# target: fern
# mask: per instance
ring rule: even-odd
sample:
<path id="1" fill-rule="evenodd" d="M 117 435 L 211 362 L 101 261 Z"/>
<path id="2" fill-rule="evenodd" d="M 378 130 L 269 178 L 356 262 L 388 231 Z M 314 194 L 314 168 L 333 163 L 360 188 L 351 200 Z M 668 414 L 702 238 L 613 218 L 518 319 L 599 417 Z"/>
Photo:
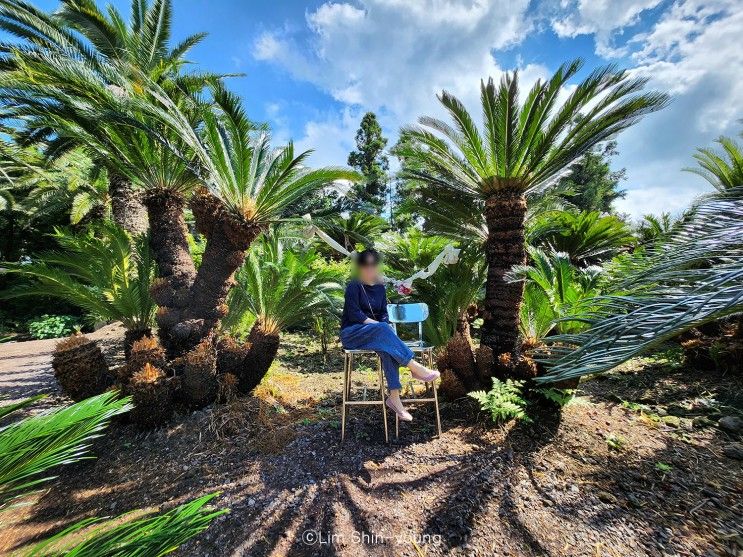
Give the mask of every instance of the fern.
<path id="1" fill-rule="evenodd" d="M 547 399 L 562 407 L 566 405 L 572 401 L 575 395 L 576 389 L 545 388 L 535 389 L 535 391 Z"/>
<path id="2" fill-rule="evenodd" d="M 494 423 L 503 423 L 512 419 L 520 420 L 526 422 L 531 422 L 525 412 L 525 408 L 527 403 L 522 396 L 523 381 L 516 381 L 509 379 L 503 382 L 493 377 L 493 385 L 490 391 L 475 391 L 468 394 L 473 398 L 479 402 L 481 410 L 485 410 L 490 412 Z"/>

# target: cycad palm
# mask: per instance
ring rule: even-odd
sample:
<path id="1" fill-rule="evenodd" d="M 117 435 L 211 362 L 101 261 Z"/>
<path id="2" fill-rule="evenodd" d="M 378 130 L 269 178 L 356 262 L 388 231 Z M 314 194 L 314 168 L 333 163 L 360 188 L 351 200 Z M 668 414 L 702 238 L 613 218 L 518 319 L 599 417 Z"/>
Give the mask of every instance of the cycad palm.
<path id="1" fill-rule="evenodd" d="M 737 187 L 743 183 L 743 151 L 738 143 L 728 137 L 721 137 L 716 141 L 722 148 L 722 153 L 709 148 L 699 148 L 694 156 L 699 166 L 684 169 L 702 176 L 719 191 Z"/>
<path id="2" fill-rule="evenodd" d="M 146 331 L 153 323 L 155 308 L 149 293 L 150 283 L 155 270 L 145 238 L 131 239 L 126 231 L 111 222 L 95 228 L 95 233 L 73 234 L 63 230 L 57 230 L 54 237 L 61 249 L 39 254 L 32 263 L 4 264 L 7 271 L 28 277 L 33 280 L 0 293 L 0 298 L 29 297 L 49 297 L 58 298 L 85 311 L 91 322 L 120 320 L 130 331 Z"/>
<path id="3" fill-rule="evenodd" d="M 203 112 L 203 132 L 196 142 L 191 145 L 204 176 L 206 187 L 199 190 L 193 197 L 191 204 L 199 231 L 208 239 L 198 272 L 192 285 L 187 307 L 179 310 L 179 326 L 175 333 L 179 341 L 188 345 L 198 341 L 212 330 L 226 311 L 225 302 L 234 274 L 244 261 L 245 253 L 255 238 L 271 224 L 280 220 L 285 208 L 304 196 L 315 192 L 340 179 L 356 179 L 356 173 L 339 168 L 308 169 L 304 164 L 311 151 L 296 154 L 292 144 L 279 148 L 271 148 L 269 133 L 254 128 L 236 96 L 219 87 L 214 90 L 214 105 Z"/>
<path id="4" fill-rule="evenodd" d="M 336 269 L 320 264 L 320 257 L 315 251 L 297 252 L 288 249 L 287 239 L 282 237 L 277 229 L 262 238 L 257 250 L 252 251 L 236 276 L 237 285 L 230 294 L 227 324 L 233 331 L 242 329 L 248 324 L 252 324 L 247 340 L 249 348 L 246 355 L 245 363 L 239 371 L 241 391 L 249 392 L 261 381 L 274 359 L 278 349 L 281 331 L 292 326 L 310 323 L 317 317 L 336 313 L 342 301 L 342 277 Z"/>
<path id="5" fill-rule="evenodd" d="M 0 0 L 0 28 L 24 40 L 21 45 L 6 45 L 5 51 L 10 53 L 4 60 L 7 68 L 16 68 L 28 59 L 54 64 L 59 57 L 73 59 L 82 63 L 84 68 L 105 85 L 121 86 L 121 80 L 131 81 L 135 86 L 143 84 L 142 76 L 159 84 L 172 96 L 201 89 L 208 83 L 216 82 L 220 77 L 213 74 L 181 74 L 185 53 L 204 38 L 204 33 L 189 36 L 174 47 L 169 46 L 171 34 L 172 4 L 170 0 L 155 0 L 151 5 L 145 0 L 132 0 L 131 15 L 129 23 L 113 6 L 103 11 L 91 0 L 64 0 L 58 12 L 47 13 L 22 0 Z M 109 186 L 114 220 L 132 233 L 146 231 L 147 221 L 137 195 L 132 193 L 126 176 L 118 172 L 107 157 L 92 153 L 100 164 L 109 170 Z M 59 131 L 41 119 L 29 123 L 27 136 L 29 140 L 52 139 L 51 155 L 75 146 L 75 138 L 65 134 L 58 136 Z M 117 67 L 117 78 L 110 81 L 110 66 Z M 51 83 L 64 88 L 63 82 L 57 81 Z"/>
<path id="6" fill-rule="evenodd" d="M 636 241 L 629 228 L 621 219 L 612 215 L 601 215 L 597 212 L 550 211 L 535 217 L 529 225 L 527 232 L 527 244 L 534 246 L 547 248 L 553 251 L 566 253 L 573 265 L 584 266 L 597 264 L 614 256 L 624 249 L 633 246 Z"/>
<path id="7" fill-rule="evenodd" d="M 462 103 L 449 93 L 443 92 L 438 98 L 453 120 L 453 126 L 434 118 L 420 118 L 420 127 L 403 129 L 403 156 L 409 163 L 406 176 L 460 197 L 465 203 L 474 198 L 483 201 L 488 234 L 485 247 L 488 269 L 482 342 L 496 353 L 515 352 L 518 339 L 519 308 L 524 285 L 505 281 L 505 276 L 512 266 L 525 263 L 524 226 L 527 205 L 525 196 L 548 188 L 572 162 L 596 145 L 635 123 L 640 117 L 666 104 L 667 96 L 659 93 L 642 93 L 646 80 L 629 76 L 611 66 L 595 70 L 574 89 L 560 105 L 557 101 L 563 89 L 582 66 L 581 60 L 563 65 L 547 82 L 537 81 L 522 103 L 519 99 L 519 82 L 517 73 L 505 75 L 497 87 L 492 79 L 480 84 L 484 127 L 481 132 Z"/>

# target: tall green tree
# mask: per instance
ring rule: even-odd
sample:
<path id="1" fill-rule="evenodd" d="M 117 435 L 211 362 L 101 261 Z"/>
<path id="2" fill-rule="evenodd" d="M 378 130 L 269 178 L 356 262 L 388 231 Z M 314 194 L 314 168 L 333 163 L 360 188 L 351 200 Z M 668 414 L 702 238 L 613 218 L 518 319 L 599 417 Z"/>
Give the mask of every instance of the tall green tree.
<path id="1" fill-rule="evenodd" d="M 631 76 L 613 66 L 598 68 L 575 86 L 562 103 L 558 102 L 564 89 L 582 67 L 582 61 L 576 60 L 562 65 L 547 81 L 538 80 L 522 101 L 519 97 L 519 81 L 517 72 L 505 74 L 498 87 L 493 79 L 481 83 L 481 98 L 484 126 L 481 132 L 462 103 L 447 91 L 438 96 L 451 118 L 452 124 L 430 117 L 420 118 L 420 127 L 404 128 L 403 157 L 412 162 L 406 172 L 409 176 L 443 192 L 448 204 L 454 198 L 460 206 L 482 203 L 487 229 L 485 255 L 488 266 L 482 343 L 496 354 L 517 352 L 519 316 L 524 284 L 506 280 L 506 276 L 513 266 L 526 264 L 525 223 L 527 208 L 527 195 L 548 189 L 570 165 L 597 146 L 638 121 L 644 115 L 659 109 L 667 103 L 667 95 L 655 92 L 645 93 L 646 79 Z"/>
<path id="2" fill-rule="evenodd" d="M 594 211 L 605 214 L 614 212 L 613 203 L 618 199 L 623 199 L 627 193 L 619 188 L 620 182 L 625 179 L 625 168 L 614 172 L 611 168 L 611 157 L 617 154 L 616 141 L 609 141 L 586 153 L 569 167 L 569 173 L 558 181 L 557 195 L 581 211 Z"/>
<path id="3" fill-rule="evenodd" d="M 213 74 L 193 72 L 184 75 L 182 68 L 187 62 L 185 55 L 207 35 L 203 33 L 191 35 L 175 45 L 171 45 L 172 0 L 132 0 L 129 20 L 111 5 L 102 10 L 94 0 L 62 0 L 60 7 L 56 12 L 46 12 L 23 0 L 0 0 L 0 28 L 22 40 L 26 57 L 37 53 L 54 53 L 85 62 L 87 69 L 104 81 L 108 75 L 107 66 L 114 64 L 119 68 L 119 75 L 136 84 L 143 75 L 159 84 L 171 96 L 199 90 L 220 77 Z M 131 233 L 138 234 L 147 230 L 147 216 L 139 190 L 133 189 L 128 177 L 116 171 L 107 158 L 90 153 L 97 163 L 108 170 L 110 202 L 114 221 Z M 32 123 L 27 128 L 27 141 L 46 140 L 50 142 L 49 155 L 53 157 L 75 146 L 71 137 L 59 137 L 56 130 L 40 122 Z M 4 64 L 11 66 L 20 59 L 12 54 L 19 46 L 4 43 L 2 51 L 11 54 L 4 56 Z M 109 81 L 107 85 L 117 87 L 117 81 Z"/>
<path id="4" fill-rule="evenodd" d="M 387 173 L 389 168 L 389 161 L 384 151 L 388 141 L 383 135 L 376 116 L 373 112 L 367 112 L 362 119 L 360 126 L 356 134 L 356 142 L 357 150 L 350 152 L 347 164 L 354 168 L 363 176 L 363 181 L 353 186 L 349 209 L 356 211 L 372 211 L 378 214 L 382 212 L 386 203 L 386 198 L 389 188 L 389 178 Z"/>

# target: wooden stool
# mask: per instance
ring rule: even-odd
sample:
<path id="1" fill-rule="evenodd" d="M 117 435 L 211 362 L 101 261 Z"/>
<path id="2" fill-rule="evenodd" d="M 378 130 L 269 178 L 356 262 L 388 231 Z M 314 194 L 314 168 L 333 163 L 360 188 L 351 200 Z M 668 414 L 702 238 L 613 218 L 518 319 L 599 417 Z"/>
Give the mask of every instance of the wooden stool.
<path id="1" fill-rule="evenodd" d="M 385 405 L 385 382 L 382 368 L 381 361 L 374 351 L 366 350 L 350 350 L 344 349 L 344 381 L 342 411 L 341 442 L 345 437 L 345 428 L 347 411 L 347 407 L 356 406 L 372 406 L 381 405 L 384 425 L 385 442 L 389 443 L 388 433 L 386 403 Z M 350 400 L 351 390 L 351 380 L 355 355 L 364 355 L 362 354 L 375 355 L 377 359 L 377 372 L 379 383 L 380 400 L 370 400 L 354 401 Z"/>
<path id="2" fill-rule="evenodd" d="M 379 357 L 377 355 L 377 374 L 379 385 L 380 400 L 351 401 L 351 382 L 355 355 L 376 355 L 374 351 L 362 350 L 344 350 L 344 381 L 342 411 L 341 440 L 345 440 L 345 430 L 347 413 L 351 406 L 374 406 L 381 405 L 384 427 L 385 443 L 389 442 L 387 419 L 387 413 L 385 401 L 385 381 Z M 441 424 L 436 384 L 433 382 L 425 383 L 427 396 L 423 398 L 405 398 L 401 399 L 403 403 L 434 403 L 437 430 L 437 434 L 441 436 Z M 420 354 L 430 368 L 433 364 L 432 348 L 410 346 L 413 351 Z M 399 439 L 399 417 L 395 413 L 395 437 Z"/>

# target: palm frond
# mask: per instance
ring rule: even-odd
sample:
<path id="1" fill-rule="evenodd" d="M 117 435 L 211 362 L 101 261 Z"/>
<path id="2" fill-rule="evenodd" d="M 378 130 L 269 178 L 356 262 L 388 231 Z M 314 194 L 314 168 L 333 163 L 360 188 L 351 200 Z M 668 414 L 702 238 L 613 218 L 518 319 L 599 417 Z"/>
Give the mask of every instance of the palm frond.
<path id="1" fill-rule="evenodd" d="M 263 236 L 260 242 L 250 252 L 243 266 L 236 275 L 236 284 L 231 291 L 228 303 L 230 310 L 224 321 L 225 326 L 243 330 L 247 324 L 259 319 L 265 330 L 280 331 L 300 323 L 310 323 L 318 314 L 336 314 L 342 302 L 343 278 L 336 268 L 321 264 L 321 259 L 315 251 L 290 250 L 285 248 L 286 240 L 280 232 L 275 231 Z"/>
<path id="2" fill-rule="evenodd" d="M 0 297 L 7 299 L 22 297 L 39 296 L 59 298 L 85 311 L 90 321 L 111 321 L 120 320 L 126 328 L 141 330 L 153 325 L 155 306 L 149 294 L 149 287 L 155 271 L 155 265 L 145 238 L 131 239 L 126 231 L 111 222 L 93 228 L 94 233 L 74 234 L 59 228 L 53 236 L 62 249 L 57 251 L 47 251 L 37 256 L 35 262 L 3 265 L 8 272 L 28 277 L 31 281 L 16 285 L 0 293 Z"/>
<path id="3" fill-rule="evenodd" d="M 34 546 L 23 555 L 27 557 L 56 557 L 60 555 L 74 555 L 80 557 L 128 557 L 135 555 L 158 557 L 168 554 L 190 539 L 207 529 L 212 520 L 228 512 L 226 509 L 214 510 L 207 506 L 221 493 L 215 493 L 203 496 L 163 513 L 149 515 L 133 520 L 125 514 L 103 523 L 101 519 L 87 519 L 72 526 Z M 83 531 L 95 525 L 89 533 Z"/>
<path id="4" fill-rule="evenodd" d="M 571 163 L 603 141 L 635 123 L 643 116 L 664 106 L 668 97 L 661 93 L 642 93 L 646 80 L 634 78 L 612 66 L 597 69 L 575 87 L 561 106 L 556 107 L 558 94 L 583 64 L 578 60 L 564 65 L 546 82 L 539 81 L 531 89 L 523 103 L 519 99 L 518 74 L 506 74 L 497 87 L 492 79 L 481 82 L 481 99 L 485 127 L 480 133 L 460 101 L 445 92 L 439 98 L 455 123 L 455 128 L 431 117 L 419 120 L 422 127 L 402 129 L 403 177 L 428 183 L 433 187 L 469 193 L 486 197 L 503 188 L 515 188 L 524 193 L 535 192 L 551 184 Z"/>
<path id="5" fill-rule="evenodd" d="M 108 392 L 63 408 L 42 413 L 22 420 L 0 429 L 0 509 L 14 500 L 29 493 L 33 489 L 52 478 L 41 475 L 57 466 L 74 462 L 87 457 L 90 442 L 98 436 L 114 416 L 130 410 L 129 399 L 118 397 L 118 393 Z"/>
<path id="6" fill-rule="evenodd" d="M 617 217 L 610 215 L 601 216 L 598 212 L 551 211 L 541 214 L 530 223 L 526 238 L 528 244 L 558 252 L 568 253 L 571 263 L 583 266 L 594 265 L 611 258 L 622 251 L 635 245 L 636 240 L 626 223 Z"/>
<path id="7" fill-rule="evenodd" d="M 649 249 L 648 257 L 635 262 L 628 275 L 621 278 L 612 288 L 623 294 L 601 297 L 597 300 L 600 310 L 586 317 L 585 321 L 589 328 L 579 334 L 551 337 L 549 354 L 543 358 L 550 371 L 541 381 L 556 381 L 609 370 L 631 358 L 648 352 L 667 340 L 690 328 L 743 311 L 743 203 L 743 185 L 705 197 L 694 206 L 685 220 L 665 243 Z"/>

